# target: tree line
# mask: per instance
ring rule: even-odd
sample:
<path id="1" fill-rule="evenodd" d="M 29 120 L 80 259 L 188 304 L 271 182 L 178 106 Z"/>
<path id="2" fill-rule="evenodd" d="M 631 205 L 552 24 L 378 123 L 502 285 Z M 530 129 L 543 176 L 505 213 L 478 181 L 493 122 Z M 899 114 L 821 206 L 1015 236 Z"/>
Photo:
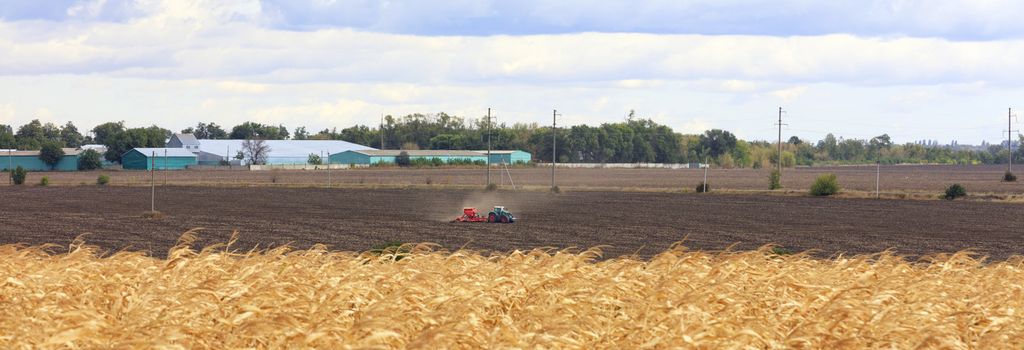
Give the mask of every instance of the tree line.
<path id="1" fill-rule="evenodd" d="M 741 140 L 729 131 L 713 129 L 700 134 L 683 134 L 632 112 L 621 122 L 561 127 L 553 134 L 551 126 L 541 126 L 536 123 L 493 123 L 484 118 L 468 119 L 447 114 L 412 114 L 401 117 L 385 116 L 380 126 L 357 125 L 341 129 L 334 128 L 311 132 L 304 127 L 296 127 L 292 133 L 285 126 L 246 122 L 227 129 L 215 123 L 201 122 L 180 132 L 193 134 L 199 139 L 296 140 L 341 140 L 382 149 L 483 150 L 489 146 L 493 149 L 519 149 L 531 153 L 536 161 L 548 162 L 552 160 L 553 137 L 557 144 L 555 150 L 558 162 L 599 163 L 684 163 L 707 162 L 723 167 L 769 167 L 779 164 L 778 146 L 774 142 Z M 1005 147 L 993 145 L 986 149 L 927 146 L 913 143 L 895 144 L 886 133 L 870 139 L 846 139 L 830 134 L 814 143 L 792 136 L 782 146 L 782 166 L 824 164 L 893 163 L 997 164 L 1006 163 L 1009 154 Z M 15 129 L 7 125 L 0 125 L 0 149 L 39 150 L 45 148 L 78 147 L 84 144 L 101 144 L 107 148 L 104 159 L 120 163 L 122 153 L 137 147 L 164 147 L 172 132 L 158 126 L 131 128 L 125 126 L 123 121 L 104 123 L 94 127 L 90 135 L 84 135 L 70 122 L 60 126 L 34 120 Z M 1024 161 L 1024 150 L 1018 149 L 1013 154 L 1015 163 Z"/>

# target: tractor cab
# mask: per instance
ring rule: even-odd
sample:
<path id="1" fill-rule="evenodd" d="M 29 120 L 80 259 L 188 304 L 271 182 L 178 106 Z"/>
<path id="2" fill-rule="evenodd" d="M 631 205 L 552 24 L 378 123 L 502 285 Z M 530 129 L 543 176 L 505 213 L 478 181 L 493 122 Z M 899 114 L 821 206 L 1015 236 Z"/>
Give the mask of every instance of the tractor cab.
<path id="1" fill-rule="evenodd" d="M 502 223 L 512 223 L 516 220 L 513 214 L 506 210 L 504 206 L 495 206 L 493 210 L 487 215 L 488 222 L 495 223 L 499 222 Z"/>

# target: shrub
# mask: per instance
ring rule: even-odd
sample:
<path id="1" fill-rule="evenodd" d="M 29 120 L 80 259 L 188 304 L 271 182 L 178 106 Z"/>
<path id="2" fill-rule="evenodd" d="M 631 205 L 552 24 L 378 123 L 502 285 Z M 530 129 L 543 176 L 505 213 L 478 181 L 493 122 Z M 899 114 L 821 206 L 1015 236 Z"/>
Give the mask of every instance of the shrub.
<path id="1" fill-rule="evenodd" d="M 954 199 L 966 196 L 967 194 L 965 187 L 957 183 L 951 185 L 946 189 L 945 193 L 944 198 L 948 200 L 954 200 Z"/>
<path id="2" fill-rule="evenodd" d="M 15 185 L 23 185 L 27 177 L 27 171 L 23 167 L 19 165 L 14 170 L 11 174 L 11 177 Z"/>
<path id="3" fill-rule="evenodd" d="M 48 186 L 49 184 L 49 180 L 47 176 L 44 176 L 40 179 L 39 186 Z"/>
<path id="4" fill-rule="evenodd" d="M 769 188 L 770 190 L 774 190 L 781 189 L 782 187 L 780 182 L 781 178 L 781 176 L 780 172 L 776 169 L 772 170 L 769 176 L 769 182 L 770 180 Z"/>
<path id="5" fill-rule="evenodd" d="M 97 182 L 96 180 L 97 185 L 103 186 L 107 185 L 110 181 L 110 177 L 106 175 L 99 175 L 97 178 Z"/>
<path id="6" fill-rule="evenodd" d="M 89 149 L 82 152 L 79 157 L 77 166 L 78 170 L 82 170 L 85 171 L 89 170 L 102 169 L 102 163 L 99 152 L 92 149 Z"/>
<path id="7" fill-rule="evenodd" d="M 410 158 L 409 154 L 405 151 L 401 151 L 397 157 L 396 156 L 395 163 L 399 166 L 406 167 L 410 165 Z"/>
<path id="8" fill-rule="evenodd" d="M 560 189 L 559 186 L 555 185 L 550 188 L 550 191 L 553 193 L 560 193 Z"/>
<path id="9" fill-rule="evenodd" d="M 497 190 L 497 184 L 493 183 L 489 183 L 485 188 L 486 191 L 493 191 Z M 556 190 L 555 192 L 557 192 Z"/>
<path id="10" fill-rule="evenodd" d="M 1003 181 L 1008 182 L 1016 182 L 1017 180 L 1017 178 L 1012 172 L 1008 171 L 1004 174 Z"/>
<path id="11" fill-rule="evenodd" d="M 841 190 L 835 174 L 825 174 L 817 177 L 810 190 L 810 194 L 816 196 L 828 196 L 837 194 Z"/>
<path id="12" fill-rule="evenodd" d="M 320 156 L 316 154 L 310 153 L 308 156 L 307 163 L 311 165 L 321 165 L 323 164 L 323 160 Z"/>
<path id="13" fill-rule="evenodd" d="M 703 193 L 708 192 L 711 190 L 711 186 L 709 184 L 702 181 L 696 185 L 695 190 L 697 193 Z"/>

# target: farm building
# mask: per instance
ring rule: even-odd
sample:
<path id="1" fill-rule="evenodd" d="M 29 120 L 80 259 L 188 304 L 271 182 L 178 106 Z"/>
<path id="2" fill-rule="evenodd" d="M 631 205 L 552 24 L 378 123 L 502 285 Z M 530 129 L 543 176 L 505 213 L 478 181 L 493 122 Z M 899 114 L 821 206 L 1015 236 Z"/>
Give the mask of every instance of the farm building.
<path id="1" fill-rule="evenodd" d="M 394 163 L 402 150 L 356 150 L 331 154 L 330 162 L 334 164 L 385 164 Z M 437 157 L 442 163 L 462 162 L 475 162 L 486 163 L 488 159 L 486 151 L 433 150 L 406 150 L 411 161 L 423 160 L 430 161 Z M 491 150 L 491 164 L 500 164 L 503 159 L 508 165 L 518 161 L 530 162 L 530 153 L 519 151 L 495 151 Z"/>
<path id="2" fill-rule="evenodd" d="M 403 150 L 355 150 L 331 154 L 330 161 L 333 164 L 391 164 L 396 163 L 396 159 Z M 437 158 L 446 163 L 457 161 L 482 162 L 486 162 L 487 156 L 477 152 L 471 151 L 439 150 L 406 150 L 411 161 L 424 160 L 428 161 Z"/>
<path id="3" fill-rule="evenodd" d="M 198 152 L 200 143 L 193 134 L 187 133 L 183 134 L 175 134 L 167 141 L 166 147 L 171 148 L 184 148 L 192 152 Z"/>
<path id="4" fill-rule="evenodd" d="M 135 148 L 125 153 L 122 157 L 122 165 L 124 169 L 141 170 L 160 170 L 165 170 L 184 169 L 191 165 L 197 165 L 197 159 L 196 155 L 183 148 Z"/>
<path id="5" fill-rule="evenodd" d="M 373 150 L 373 148 L 344 141 L 334 140 L 264 140 L 265 144 L 269 147 L 267 165 L 307 164 L 310 154 L 315 154 L 326 158 L 329 154 L 353 150 Z M 169 142 L 167 147 L 178 147 L 186 149 L 198 155 L 200 164 L 217 165 L 222 160 L 236 161 L 236 156 L 241 149 L 245 140 L 226 140 L 196 139 L 190 134 L 175 134 Z"/>
<path id="6" fill-rule="evenodd" d="M 530 163 L 532 160 L 532 155 L 528 152 L 517 150 L 490 150 L 490 164 L 517 164 Z M 489 152 L 486 150 L 480 150 L 478 151 L 474 151 L 485 155 Z"/>
<path id="7" fill-rule="evenodd" d="M 41 151 L 0 150 L 0 167 L 4 170 L 17 168 L 19 166 L 29 171 L 46 171 L 50 170 L 65 171 L 74 171 L 78 169 L 78 160 L 79 156 L 83 150 L 74 148 L 63 148 L 64 155 L 54 168 L 42 161 L 39 157 Z"/>

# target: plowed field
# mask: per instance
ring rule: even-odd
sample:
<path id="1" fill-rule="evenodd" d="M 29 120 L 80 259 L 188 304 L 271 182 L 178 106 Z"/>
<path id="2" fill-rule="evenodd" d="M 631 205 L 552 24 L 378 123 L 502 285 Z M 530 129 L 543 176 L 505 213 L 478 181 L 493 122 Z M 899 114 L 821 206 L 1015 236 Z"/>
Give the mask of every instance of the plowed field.
<path id="1" fill-rule="evenodd" d="M 398 190 L 279 188 L 257 187 L 231 188 L 169 186 L 156 188 L 158 210 L 167 215 L 161 219 L 145 219 L 140 216 L 150 205 L 149 188 L 82 186 L 74 187 L 0 187 L 0 243 L 54 243 L 66 246 L 74 237 L 87 232 L 86 241 L 113 250 L 145 250 L 162 257 L 183 231 L 202 226 L 208 230 L 200 234 L 205 243 L 224 242 L 234 229 L 242 233 L 237 248 L 290 244 L 302 248 L 319 242 L 340 250 L 365 250 L 387 242 L 433 242 L 449 249 L 466 248 L 504 251 L 548 246 L 560 248 L 605 246 L 606 256 L 655 254 L 684 239 L 691 249 L 720 250 L 735 244 L 735 249 L 749 249 L 773 242 L 793 251 L 816 249 L 824 256 L 838 252 L 871 253 L 893 248 L 899 254 L 915 255 L 973 249 L 997 259 L 1024 253 L 1024 205 L 1005 203 L 946 201 L 905 201 L 796 197 L 616 192 L 571 192 L 556 194 L 541 192 L 484 192 L 464 190 Z M 514 224 L 461 224 L 448 222 L 465 206 L 487 207 L 498 204 L 507 206 L 520 220 Z"/>

